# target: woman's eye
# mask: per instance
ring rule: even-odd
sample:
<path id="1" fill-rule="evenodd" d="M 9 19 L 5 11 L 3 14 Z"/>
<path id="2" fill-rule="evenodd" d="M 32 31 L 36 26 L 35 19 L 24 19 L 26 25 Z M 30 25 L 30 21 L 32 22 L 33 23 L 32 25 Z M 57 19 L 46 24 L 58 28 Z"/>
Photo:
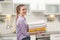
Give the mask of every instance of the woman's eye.
<path id="1" fill-rule="evenodd" d="M 24 9 L 22 10 L 26 10 L 28 9 Z"/>

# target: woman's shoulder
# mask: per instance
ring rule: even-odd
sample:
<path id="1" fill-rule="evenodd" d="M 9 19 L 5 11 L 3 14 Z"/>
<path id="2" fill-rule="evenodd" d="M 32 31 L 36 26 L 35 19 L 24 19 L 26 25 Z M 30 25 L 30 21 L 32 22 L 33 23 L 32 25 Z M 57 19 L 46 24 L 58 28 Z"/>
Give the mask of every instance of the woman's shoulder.
<path id="1" fill-rule="evenodd" d="M 19 22 L 20 21 L 24 21 L 24 19 L 22 18 L 18 18 L 17 22 L 18 21 Z"/>
<path id="2" fill-rule="evenodd" d="M 20 18 L 17 19 L 17 24 L 24 22 L 24 19 Z"/>

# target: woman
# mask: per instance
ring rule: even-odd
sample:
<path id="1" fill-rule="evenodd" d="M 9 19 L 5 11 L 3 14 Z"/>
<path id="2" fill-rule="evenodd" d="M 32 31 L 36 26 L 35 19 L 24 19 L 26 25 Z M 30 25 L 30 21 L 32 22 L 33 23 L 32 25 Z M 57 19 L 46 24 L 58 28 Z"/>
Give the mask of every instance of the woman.
<path id="1" fill-rule="evenodd" d="M 25 5 L 23 4 L 21 4 L 17 6 L 16 10 L 17 14 L 16 21 L 16 28 L 17 40 L 30 40 L 30 35 L 28 31 L 28 23 L 27 25 L 26 20 L 24 16 L 26 15 L 27 11 L 27 9 Z"/>

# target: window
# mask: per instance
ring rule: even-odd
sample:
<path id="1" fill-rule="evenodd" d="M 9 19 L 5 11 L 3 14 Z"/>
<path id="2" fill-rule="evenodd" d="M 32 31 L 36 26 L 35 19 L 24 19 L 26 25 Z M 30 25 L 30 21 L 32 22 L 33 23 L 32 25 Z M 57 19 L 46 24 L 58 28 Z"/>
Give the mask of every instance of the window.
<path id="1" fill-rule="evenodd" d="M 59 5 L 46 5 L 46 11 L 49 13 L 59 13 Z"/>

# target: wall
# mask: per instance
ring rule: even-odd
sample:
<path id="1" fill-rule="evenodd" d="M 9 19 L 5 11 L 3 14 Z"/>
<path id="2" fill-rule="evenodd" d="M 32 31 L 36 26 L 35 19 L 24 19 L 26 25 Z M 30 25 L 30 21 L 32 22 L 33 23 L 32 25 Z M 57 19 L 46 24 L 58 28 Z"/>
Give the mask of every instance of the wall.
<path id="1" fill-rule="evenodd" d="M 44 21 L 45 17 L 43 13 L 44 12 L 40 13 L 36 12 L 38 13 L 31 13 L 31 14 L 26 16 L 27 22 L 30 22 L 28 23 L 33 22 L 34 22 L 42 20 Z"/>
<path id="2" fill-rule="evenodd" d="M 58 18 L 57 16 L 54 22 L 47 22 L 47 31 L 60 31 L 60 21 L 59 23 Z M 46 4 L 60 4 L 60 0 L 46 0 L 46 2 L 45 0 Z M 56 12 L 56 14 L 57 14 L 57 13 Z"/>
<path id="3" fill-rule="evenodd" d="M 57 16 L 54 22 L 47 22 L 47 31 L 60 31 L 60 23 L 58 19 L 58 18 Z"/>
<path id="4" fill-rule="evenodd" d="M 38 21 L 45 21 L 45 22 L 47 25 L 47 29 L 48 33 L 50 31 L 60 31 L 60 23 L 58 19 L 58 17 L 56 17 L 54 22 L 49 22 L 47 21 L 47 17 L 45 17 L 43 13 L 31 13 L 31 14 L 26 16 L 27 22 L 30 23 Z M 5 33 L 9 32 L 8 33 L 13 31 L 10 30 L 14 30 L 14 28 L 12 29 L 12 28 L 8 30 L 9 29 L 5 29 L 5 25 L 3 29 L 2 27 L 0 28 L 2 33 L 5 32 Z M 12 27 L 15 27 L 15 21 L 12 19 L 15 19 L 15 17 L 12 17 L 11 24 L 12 25 L 14 26 Z M 4 30 L 4 31 L 3 32 L 3 30 Z M 7 30 L 9 31 L 6 31 Z"/>
<path id="5" fill-rule="evenodd" d="M 47 30 L 48 32 L 51 31 L 60 31 L 60 23 L 57 16 L 55 19 L 56 20 L 52 22 L 48 22 L 47 20 L 47 16 L 46 18 L 43 13 L 35 13 L 37 14 L 33 13 L 27 16 L 27 21 L 31 23 L 31 22 L 40 21 L 42 20 L 46 22 L 47 26 Z"/>

